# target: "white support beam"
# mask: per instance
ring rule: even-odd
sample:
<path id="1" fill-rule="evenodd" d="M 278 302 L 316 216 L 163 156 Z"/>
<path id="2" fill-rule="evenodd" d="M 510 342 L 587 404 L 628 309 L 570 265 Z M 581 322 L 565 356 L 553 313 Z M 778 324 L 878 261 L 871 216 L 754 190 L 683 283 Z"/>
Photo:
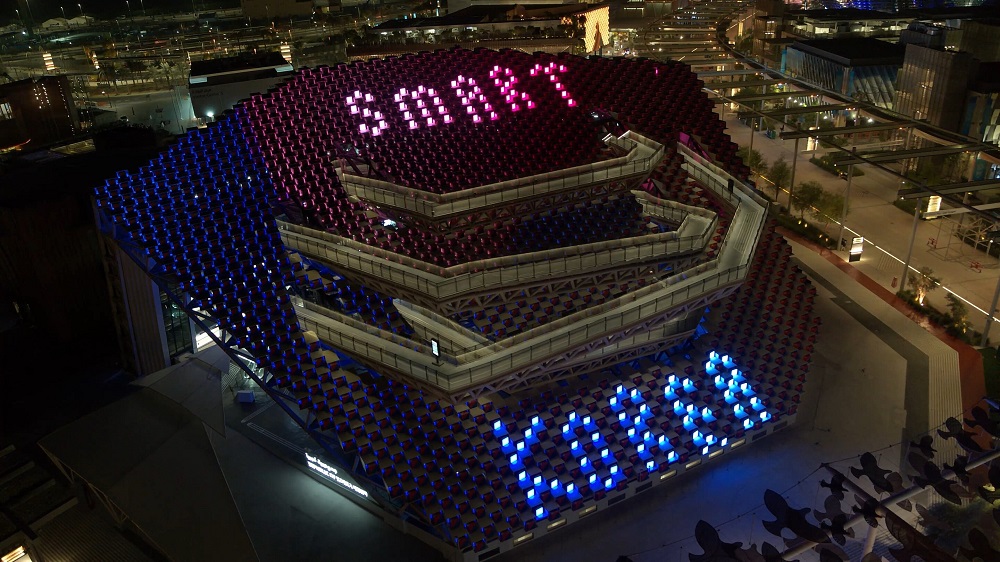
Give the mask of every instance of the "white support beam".
<path id="1" fill-rule="evenodd" d="M 944 209 L 937 211 L 927 212 L 923 215 L 925 219 L 929 219 L 977 211 L 983 211 L 1000 208 L 1000 203 L 993 203 L 989 204 L 980 205 L 969 208 L 960 208 Z"/>

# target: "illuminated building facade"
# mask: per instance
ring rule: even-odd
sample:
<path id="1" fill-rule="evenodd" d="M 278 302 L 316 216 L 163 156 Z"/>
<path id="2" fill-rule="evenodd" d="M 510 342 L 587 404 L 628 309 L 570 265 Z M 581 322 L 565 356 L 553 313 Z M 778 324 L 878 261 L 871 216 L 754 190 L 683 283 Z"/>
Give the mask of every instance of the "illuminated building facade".
<path id="1" fill-rule="evenodd" d="M 193 131 L 139 171 L 121 172 L 96 192 L 104 232 L 182 306 L 200 324 L 217 323 L 219 343 L 327 452 L 302 459 L 312 470 L 404 522 L 455 560 L 479 561 L 575 522 L 782 428 L 795 419 L 819 323 L 812 307 L 813 288 L 790 260 L 790 249 L 766 216 L 767 203 L 745 180 L 748 174 L 695 74 L 681 63 L 487 51 L 453 50 L 300 71 L 268 94 L 254 95 L 204 129 Z"/>
<path id="2" fill-rule="evenodd" d="M 906 47 L 904 62 L 897 83 L 897 95 L 894 109 L 900 113 L 921 120 L 926 120 L 933 125 L 957 132 L 965 112 L 964 101 L 969 88 L 978 71 L 978 62 L 970 53 L 941 50 L 909 43 Z"/>
<path id="3" fill-rule="evenodd" d="M 848 97 L 853 97 L 886 108 L 891 108 L 895 97 L 895 82 L 904 57 L 904 50 L 902 46 L 871 38 L 856 38 L 852 39 L 825 39 L 793 42 L 785 51 L 786 71 L 789 75 L 809 82 Z"/>

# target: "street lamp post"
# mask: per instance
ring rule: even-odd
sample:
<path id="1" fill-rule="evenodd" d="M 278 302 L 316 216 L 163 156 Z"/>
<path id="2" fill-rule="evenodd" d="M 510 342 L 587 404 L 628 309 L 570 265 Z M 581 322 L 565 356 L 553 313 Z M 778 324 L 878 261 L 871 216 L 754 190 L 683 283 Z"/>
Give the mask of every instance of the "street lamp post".
<path id="1" fill-rule="evenodd" d="M 910 265 L 915 237 L 916 235 L 922 203 L 922 198 L 918 198 L 914 213 L 911 233 L 906 260 L 904 263 L 903 270 L 900 280 L 900 286 L 899 291 L 901 292 L 905 290 L 909 274 Z"/>
<path id="2" fill-rule="evenodd" d="M 144 0 L 140 0 L 141 9 L 143 17 L 147 16 L 146 15 L 145 9 L 144 6 Z"/>
<path id="3" fill-rule="evenodd" d="M 844 232 L 847 215 L 849 211 L 849 204 L 854 167 L 853 163 L 848 166 L 848 172 L 847 183 L 840 221 L 839 245 L 843 249 L 846 245 L 844 241 Z"/>
<path id="4" fill-rule="evenodd" d="M 60 6 L 60 8 L 62 15 L 63 19 L 67 19 L 66 16 L 65 10 L 63 6 Z"/>
<path id="5" fill-rule="evenodd" d="M 80 3 L 77 4 L 79 10 L 80 16 L 83 16 L 82 4 Z"/>
<path id="6" fill-rule="evenodd" d="M 794 139 L 793 158 L 791 173 L 791 179 L 790 179 L 788 192 L 789 196 L 789 204 L 788 209 L 791 213 L 796 171 L 798 156 L 799 138 Z"/>

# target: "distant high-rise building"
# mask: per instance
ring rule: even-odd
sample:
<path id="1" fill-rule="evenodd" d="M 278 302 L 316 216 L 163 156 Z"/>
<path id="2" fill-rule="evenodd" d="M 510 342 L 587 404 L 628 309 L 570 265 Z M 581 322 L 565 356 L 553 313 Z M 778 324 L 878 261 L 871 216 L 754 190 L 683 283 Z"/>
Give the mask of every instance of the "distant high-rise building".
<path id="1" fill-rule="evenodd" d="M 970 53 L 941 50 L 910 43 L 906 48 L 904 61 L 896 86 L 895 110 L 916 119 L 924 119 L 933 125 L 953 131 L 957 131 L 962 120 L 964 107 L 963 102 L 971 82 L 976 75 L 978 63 Z"/>
<path id="2" fill-rule="evenodd" d="M 895 94 L 896 77 L 904 58 L 904 50 L 902 46 L 871 38 L 848 38 L 805 41 L 797 41 L 786 49 L 786 69 L 789 75 L 797 77 L 829 90 L 883 107 L 891 107 Z"/>
<path id="3" fill-rule="evenodd" d="M 785 3 L 780 0 L 756 0 L 756 12 L 753 24 L 753 36 L 752 51 L 754 55 L 762 58 L 776 65 L 780 60 L 782 47 L 790 41 L 783 39 L 783 32 L 785 9 Z"/>
<path id="4" fill-rule="evenodd" d="M 941 22 L 923 21 L 914 21 L 909 24 L 907 28 L 901 31 L 899 42 L 903 44 L 913 44 L 931 48 L 956 51 L 960 49 L 962 33 L 962 28 L 952 27 Z"/>
<path id="5" fill-rule="evenodd" d="M 189 90 L 194 112 L 197 117 L 209 121 L 220 115 L 239 101 L 255 93 L 262 93 L 289 77 L 294 67 L 278 52 L 269 52 L 255 55 L 249 55 L 192 62 L 189 80 Z"/>
<path id="6" fill-rule="evenodd" d="M 980 63 L 978 74 L 975 81 L 966 95 L 966 109 L 960 129 L 960 133 L 995 144 L 1000 144 L 1000 62 Z"/>

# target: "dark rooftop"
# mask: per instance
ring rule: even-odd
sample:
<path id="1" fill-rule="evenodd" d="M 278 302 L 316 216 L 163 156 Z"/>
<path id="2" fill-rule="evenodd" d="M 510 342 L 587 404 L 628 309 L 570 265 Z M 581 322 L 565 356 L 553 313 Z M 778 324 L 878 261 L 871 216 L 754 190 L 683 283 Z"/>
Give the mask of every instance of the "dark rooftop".
<path id="1" fill-rule="evenodd" d="M 913 17 L 919 19 L 975 19 L 979 22 L 985 22 L 991 19 L 1000 17 L 1000 7 L 997 6 L 981 5 L 979 6 L 961 6 L 929 8 L 913 8 L 901 10 L 899 14 Z"/>
<path id="2" fill-rule="evenodd" d="M 256 54 L 239 56 L 219 59 L 191 61 L 190 76 L 201 76 L 245 70 L 252 70 L 282 66 L 288 64 L 279 52 L 268 52 Z"/>
<path id="3" fill-rule="evenodd" d="M 839 38 L 837 39 L 828 39 L 797 41 L 792 44 L 792 48 L 833 59 L 837 59 L 846 64 L 877 64 L 902 63 L 905 53 L 905 47 L 901 45 L 879 40 L 874 38 Z"/>
<path id="4" fill-rule="evenodd" d="M 790 16 L 800 16 L 823 20 L 835 20 L 833 21 L 848 20 L 883 19 L 895 19 L 900 17 L 895 14 L 874 10 L 870 10 L 854 8 L 843 8 L 833 10 L 821 9 L 789 10 L 786 14 Z"/>
<path id="5" fill-rule="evenodd" d="M 495 22 L 526 21 L 552 19 L 593 9 L 597 5 L 591 4 L 529 4 L 525 5 L 505 4 L 473 5 L 472 6 L 443 16 L 411 19 L 399 19 L 388 21 L 375 27 L 379 30 L 388 30 L 424 27 L 464 26 Z"/>

